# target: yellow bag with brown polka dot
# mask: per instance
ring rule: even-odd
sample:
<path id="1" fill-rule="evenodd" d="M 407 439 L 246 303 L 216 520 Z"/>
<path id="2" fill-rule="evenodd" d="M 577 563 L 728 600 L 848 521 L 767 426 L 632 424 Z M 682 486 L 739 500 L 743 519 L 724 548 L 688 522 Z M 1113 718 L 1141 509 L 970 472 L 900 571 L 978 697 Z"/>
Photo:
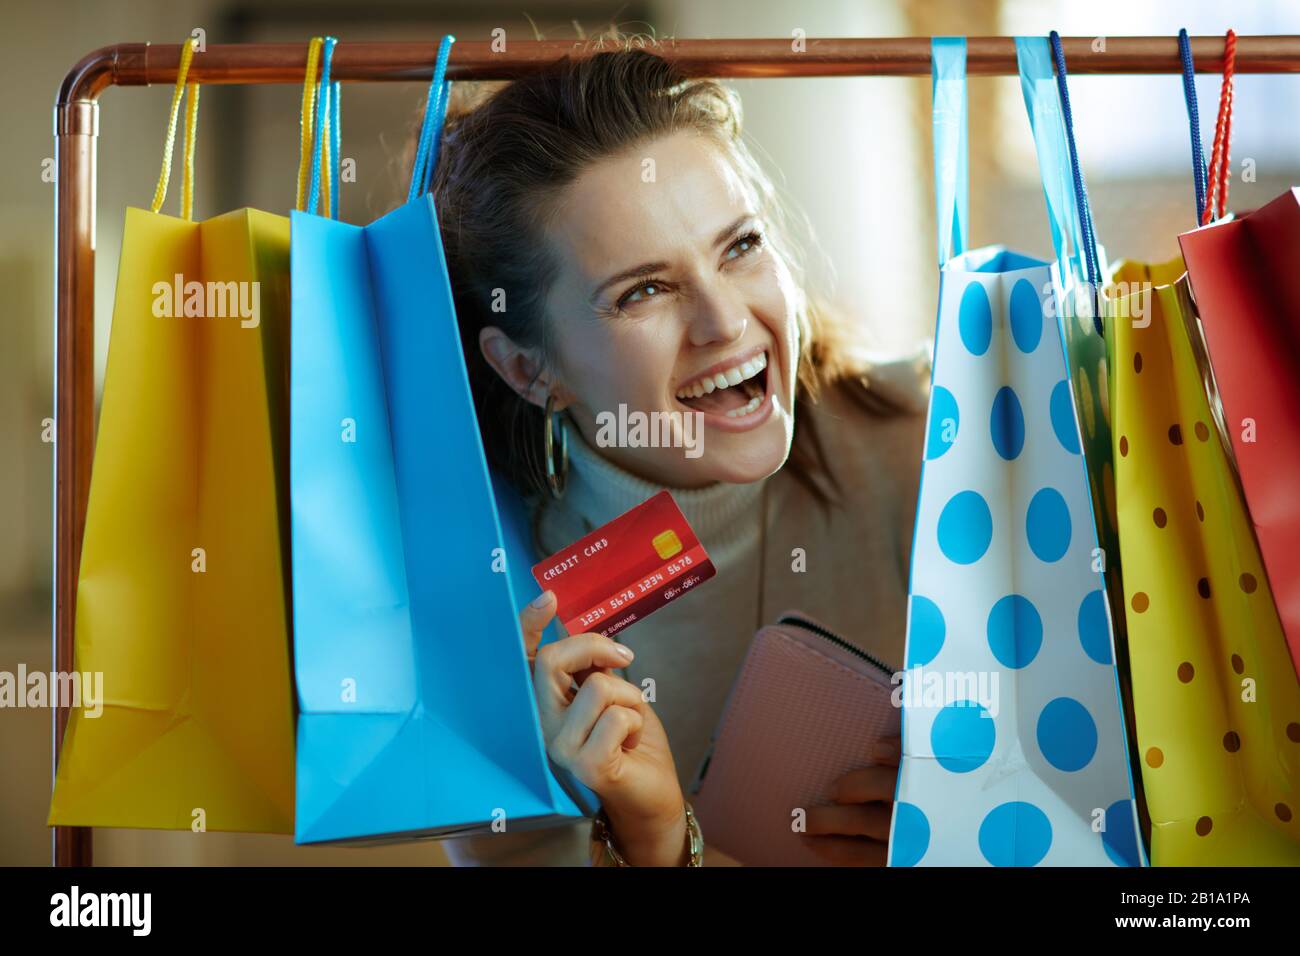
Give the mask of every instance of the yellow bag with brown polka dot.
<path id="1" fill-rule="evenodd" d="M 1150 827 L 1152 865 L 1300 865 L 1300 691 L 1231 456 L 1182 258 L 1164 264 L 1118 263 L 1110 279 L 1128 294 L 1116 297 L 1106 319 L 1114 448 L 1114 476 L 1137 741 Z"/>

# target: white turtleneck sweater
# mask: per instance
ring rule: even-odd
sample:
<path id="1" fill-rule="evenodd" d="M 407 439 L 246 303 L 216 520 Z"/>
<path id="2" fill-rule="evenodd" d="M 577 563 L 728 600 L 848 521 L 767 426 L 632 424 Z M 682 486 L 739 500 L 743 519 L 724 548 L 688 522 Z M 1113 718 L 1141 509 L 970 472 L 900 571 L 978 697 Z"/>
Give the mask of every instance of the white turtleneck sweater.
<path id="1" fill-rule="evenodd" d="M 905 633 L 908 565 L 923 442 L 926 367 L 914 358 L 877 367 L 866 387 L 899 407 L 898 412 L 869 412 L 839 390 L 828 390 L 819 403 L 800 408 L 800 415 L 813 415 L 829 465 L 843 492 L 840 502 L 824 510 L 788 466 L 766 479 L 748 484 L 719 483 L 700 489 L 669 489 L 715 565 L 716 576 L 688 595 L 619 633 L 637 657 L 622 675 L 640 688 L 648 677 L 654 680 L 654 707 L 665 728 L 684 792 L 689 795 L 735 676 L 756 630 L 791 609 L 815 618 L 884 661 L 902 666 Z M 564 498 L 545 502 L 537 519 L 537 558 L 557 551 L 664 489 L 616 467 L 569 428 L 570 464 Z M 444 846 L 456 865 L 579 865 L 587 863 L 589 823 L 585 822 L 521 834 L 490 834 L 445 841 Z M 806 570 L 800 570 L 794 549 L 801 549 Z"/>

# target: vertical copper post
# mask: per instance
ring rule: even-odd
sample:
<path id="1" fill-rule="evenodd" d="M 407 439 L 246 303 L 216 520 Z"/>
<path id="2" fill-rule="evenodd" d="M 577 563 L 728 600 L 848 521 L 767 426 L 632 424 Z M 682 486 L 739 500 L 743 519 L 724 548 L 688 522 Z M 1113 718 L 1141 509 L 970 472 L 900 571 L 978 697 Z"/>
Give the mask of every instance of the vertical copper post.
<path id="1" fill-rule="evenodd" d="M 94 284 L 96 153 L 98 125 L 97 78 L 89 57 L 70 74 L 53 115 L 57 162 L 56 221 L 55 409 L 56 423 L 55 468 L 55 524 L 56 528 L 53 653 L 55 670 L 65 673 L 73 668 L 73 639 L 76 591 L 93 449 L 94 382 Z M 54 827 L 53 832 L 53 861 L 56 866 L 89 866 L 92 861 L 92 829 L 76 827 Z M 53 711 L 53 765 L 57 768 L 69 710 L 60 704 Z M 104 67 L 106 62 L 96 59 L 93 66 Z M 89 90 L 80 88 L 87 78 Z"/>

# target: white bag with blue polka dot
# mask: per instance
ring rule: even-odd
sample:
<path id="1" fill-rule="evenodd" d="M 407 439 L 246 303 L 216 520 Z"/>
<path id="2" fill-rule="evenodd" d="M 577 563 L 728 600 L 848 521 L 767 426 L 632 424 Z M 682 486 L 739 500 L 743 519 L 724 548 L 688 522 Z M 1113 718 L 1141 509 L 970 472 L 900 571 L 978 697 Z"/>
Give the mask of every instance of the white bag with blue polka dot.
<path id="1" fill-rule="evenodd" d="M 912 557 L 905 676 L 896 694 L 903 704 L 903 749 L 888 858 L 892 866 L 933 865 L 1143 865 L 1114 654 L 1113 635 L 1084 460 L 1056 304 L 1062 269 L 997 246 L 966 252 L 965 40 L 938 37 L 934 42 L 936 175 L 941 276 L 930 405 Z M 1062 177 L 1052 177 L 1045 146 L 1056 146 L 1047 95 L 1055 96 L 1045 39 L 1016 41 L 1058 250 L 1074 197 L 1068 163 Z"/>

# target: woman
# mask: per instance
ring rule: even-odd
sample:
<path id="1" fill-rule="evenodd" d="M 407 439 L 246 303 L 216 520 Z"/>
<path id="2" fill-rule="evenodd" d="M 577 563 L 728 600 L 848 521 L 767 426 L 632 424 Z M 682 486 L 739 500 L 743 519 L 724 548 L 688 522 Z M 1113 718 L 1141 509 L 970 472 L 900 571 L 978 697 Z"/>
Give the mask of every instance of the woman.
<path id="1" fill-rule="evenodd" d="M 772 186 L 741 140 L 740 103 L 714 81 L 690 81 L 664 59 L 628 43 L 621 49 L 559 63 L 502 87 L 472 109 L 453 108 L 446 124 L 434 189 L 468 366 L 489 460 L 532 501 L 538 557 L 551 553 L 668 487 L 718 568 L 702 594 L 668 606 L 613 640 L 594 634 L 571 635 L 537 649 L 542 631 L 556 615 L 556 597 L 548 590 L 520 611 L 545 739 L 551 759 L 601 796 L 604 815 L 595 833 L 630 865 L 686 865 L 691 859 L 685 799 L 755 629 L 792 607 L 820 620 L 881 659 L 902 667 L 910 548 L 923 436 L 928 370 L 922 358 L 872 365 L 838 325 L 805 296 Z M 833 863 L 883 865 L 898 761 L 897 739 L 836 784 L 836 805 L 809 809 L 807 840 Z M 456 863 L 551 863 L 618 862 L 582 826 L 531 833 L 489 835 L 446 844 Z M 626 410 L 697 416 L 702 450 L 688 455 L 682 447 L 603 447 L 597 416 Z M 544 458 L 548 422 L 554 443 L 567 438 L 568 461 Z"/>

